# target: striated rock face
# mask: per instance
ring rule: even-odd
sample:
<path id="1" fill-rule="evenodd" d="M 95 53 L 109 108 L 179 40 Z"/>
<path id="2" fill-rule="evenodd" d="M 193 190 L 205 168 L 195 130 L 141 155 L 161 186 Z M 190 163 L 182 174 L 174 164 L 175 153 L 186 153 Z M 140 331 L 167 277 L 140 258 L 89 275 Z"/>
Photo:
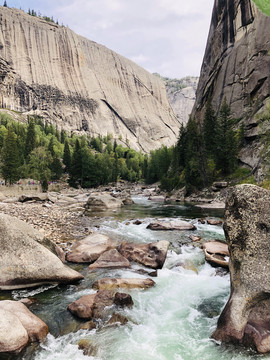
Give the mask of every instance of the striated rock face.
<path id="1" fill-rule="evenodd" d="M 182 79 L 165 79 L 167 96 L 170 104 L 172 108 L 180 123 L 185 125 L 188 121 L 190 115 L 195 102 L 196 94 L 196 90 L 198 85 L 199 77 L 186 77 Z"/>
<path id="2" fill-rule="evenodd" d="M 224 228 L 227 242 L 229 247 L 230 257 L 231 295 L 218 321 L 217 329 L 212 336 L 216 339 L 225 342 L 243 342 L 256 347 L 257 351 L 263 353 L 270 351 L 270 275 L 269 271 L 270 263 L 270 192 L 254 185 L 239 185 L 231 189 L 227 199 L 226 206 Z"/>
<path id="3" fill-rule="evenodd" d="M 270 99 L 270 77 L 269 73 L 270 63 L 269 51 L 270 47 L 270 18 L 262 13 L 251 0 L 215 0 L 212 17 L 211 25 L 201 71 L 196 97 L 196 101 L 192 113 L 201 122 L 203 118 L 207 99 L 212 98 L 213 108 L 218 112 L 225 97 L 231 108 L 232 116 L 240 121 L 237 126 L 244 125 L 246 144 L 240 155 L 240 161 L 254 170 L 259 180 L 260 174 L 260 168 L 264 167 L 262 149 L 266 146 L 263 138 L 270 129 L 269 119 L 258 120 L 256 113 L 263 110 Z"/>
<path id="4" fill-rule="evenodd" d="M 121 135 L 124 142 L 128 141 L 131 147 L 146 151 L 163 145 L 173 145 L 178 135 L 179 124 L 169 105 L 166 95 L 165 86 L 160 79 L 149 73 L 131 61 L 96 43 L 76 34 L 69 29 L 29 15 L 20 10 L 0 7 L 0 107 L 41 115 L 49 119 L 60 128 L 64 128 L 69 131 L 85 131 L 93 135 L 106 135 L 110 132 L 117 138 Z"/>

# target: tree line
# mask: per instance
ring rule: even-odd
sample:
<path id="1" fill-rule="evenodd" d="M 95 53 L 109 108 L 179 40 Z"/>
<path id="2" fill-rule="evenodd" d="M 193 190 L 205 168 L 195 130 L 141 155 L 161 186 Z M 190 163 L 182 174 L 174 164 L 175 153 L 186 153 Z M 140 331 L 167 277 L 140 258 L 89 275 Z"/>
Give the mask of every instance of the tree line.
<path id="1" fill-rule="evenodd" d="M 113 140 L 111 135 L 94 137 L 78 136 L 73 134 L 69 135 L 63 130 L 60 131 L 52 125 L 38 117 L 28 117 L 27 124 L 14 121 L 8 114 L 0 113 L 0 171 L 5 183 L 11 184 L 22 178 L 32 178 L 40 181 L 45 191 L 49 180 L 59 180 L 65 174 L 70 185 L 76 187 L 93 187 L 106 184 L 110 182 L 114 182 L 120 179 L 131 181 L 137 181 L 145 176 L 145 155 L 132 149 L 123 146 L 117 143 L 116 139 Z"/>

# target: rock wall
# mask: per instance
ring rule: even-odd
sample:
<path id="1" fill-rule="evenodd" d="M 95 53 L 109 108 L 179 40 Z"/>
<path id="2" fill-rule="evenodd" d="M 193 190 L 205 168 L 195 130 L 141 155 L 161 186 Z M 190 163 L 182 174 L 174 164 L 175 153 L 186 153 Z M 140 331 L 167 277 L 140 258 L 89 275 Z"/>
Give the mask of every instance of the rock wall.
<path id="1" fill-rule="evenodd" d="M 179 128 L 179 123 L 173 113 L 166 96 L 165 86 L 160 79 L 152 75 L 131 61 L 100 45 L 76 34 L 69 29 L 27 14 L 20 10 L 0 7 L 0 107 L 27 113 L 41 115 L 60 127 L 70 131 L 85 131 L 95 136 L 99 134 L 103 135 L 112 134 L 117 138 L 121 135 L 122 139 L 138 150 L 148 151 L 163 145 L 172 145 L 176 140 Z"/>
<path id="2" fill-rule="evenodd" d="M 256 114 L 265 108 L 267 101 L 270 101 L 270 57 L 269 53 L 270 47 L 270 18 L 263 14 L 251 0 L 215 0 L 209 34 L 201 71 L 196 97 L 196 101 L 192 113 L 201 122 L 203 118 L 207 99 L 211 96 L 214 109 L 218 112 L 225 97 L 231 108 L 232 116 L 239 120 L 238 125 L 244 124 L 246 144 L 240 155 L 240 160 L 255 171 L 256 175 L 260 178 L 260 171 L 264 166 L 265 160 L 262 156 L 262 151 L 265 146 L 263 139 L 270 130 L 269 118 L 265 120 L 259 119 Z"/>
<path id="3" fill-rule="evenodd" d="M 182 79 L 165 79 L 166 89 L 167 94 L 169 102 L 172 108 L 180 123 L 185 125 L 188 121 L 190 115 L 195 102 L 196 94 L 196 90 L 198 85 L 199 77 L 186 77 Z"/>

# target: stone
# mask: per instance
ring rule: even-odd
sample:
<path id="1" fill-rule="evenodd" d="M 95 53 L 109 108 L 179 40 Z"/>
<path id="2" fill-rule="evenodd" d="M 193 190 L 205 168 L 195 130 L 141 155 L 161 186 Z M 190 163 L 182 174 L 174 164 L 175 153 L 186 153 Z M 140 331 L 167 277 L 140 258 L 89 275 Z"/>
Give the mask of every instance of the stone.
<path id="1" fill-rule="evenodd" d="M 127 317 L 123 315 L 115 313 L 113 313 L 111 317 L 107 323 L 105 324 L 108 325 L 116 325 L 120 324 L 121 325 L 125 325 L 128 321 Z"/>
<path id="2" fill-rule="evenodd" d="M 158 242 L 141 244 L 125 242 L 121 244 L 119 248 L 119 252 L 126 258 L 130 261 L 135 261 L 140 263 L 148 267 L 155 269 L 161 269 L 166 259 L 168 249 L 169 245 L 169 241 L 163 240 Z"/>
<path id="3" fill-rule="evenodd" d="M 255 5 L 255 1 L 249 0 L 236 0 L 226 1 L 214 0 L 212 19 L 203 61 L 196 96 L 196 100 L 191 115 L 202 124 L 206 108 L 207 101 L 211 99 L 214 112 L 218 111 L 225 98 L 231 110 L 232 118 L 238 119 L 237 127 L 244 126 L 246 142 L 240 152 L 240 162 L 250 169 L 257 179 L 261 181 L 269 168 L 268 152 L 261 150 L 266 146 L 263 140 L 270 130 L 269 117 L 257 116 L 261 111 L 266 109 L 270 94 L 270 77 L 269 72 L 270 64 L 269 49 L 264 45 L 269 41 L 270 27 L 270 17 L 263 14 Z"/>
<path id="4" fill-rule="evenodd" d="M 62 263 L 61 261 L 51 250 L 55 249 L 55 245 L 42 234 L 23 221 L 5 214 L 0 214 L 0 247 L 2 251 L 0 253 L 0 271 L 1 275 L 0 282 L 0 289 L 4 290 L 8 290 L 32 287 L 44 284 L 59 283 L 72 283 L 77 281 L 83 279 L 83 276 Z"/>
<path id="5" fill-rule="evenodd" d="M 103 268 L 129 268 L 130 264 L 126 257 L 122 256 L 116 249 L 112 249 L 105 252 L 92 264 L 89 266 L 89 270 L 93 270 Z"/>
<path id="6" fill-rule="evenodd" d="M 96 356 L 97 354 L 97 349 L 95 345 L 93 345 L 92 341 L 89 339 L 81 339 L 78 343 L 78 348 L 83 351 L 83 355 L 87 356 L 87 357 L 91 356 Z"/>
<path id="7" fill-rule="evenodd" d="M 110 209 L 115 209 L 119 208 L 124 204 L 121 200 L 114 197 L 107 193 L 92 193 L 89 197 L 86 204 L 85 205 L 86 212 L 97 211 L 102 211 Z"/>
<path id="8" fill-rule="evenodd" d="M 49 200 L 48 194 L 46 193 L 35 193 L 37 194 L 29 195 L 21 195 L 18 199 L 18 201 L 23 203 L 26 202 L 33 201 L 44 202 Z"/>
<path id="9" fill-rule="evenodd" d="M 81 240 L 75 242 L 72 246 L 70 251 L 67 255 L 67 260 L 71 262 L 84 263 L 89 263 L 93 262 L 98 259 L 101 254 L 109 250 L 117 247 L 118 243 L 114 241 L 107 236 L 102 234 L 94 233 Z"/>
<path id="10" fill-rule="evenodd" d="M 133 301 L 131 295 L 129 294 L 117 292 L 115 295 L 114 300 L 114 304 L 121 307 L 127 306 L 128 307 L 132 307 L 133 305 Z"/>
<path id="11" fill-rule="evenodd" d="M 74 315 L 82 319 L 103 319 L 106 315 L 105 308 L 109 307 L 115 304 L 115 295 L 114 291 L 109 290 L 99 290 L 97 293 L 89 295 L 85 295 L 80 298 L 72 303 L 68 305 L 68 310 Z M 129 307 L 132 299 L 126 302 Z M 124 301 L 123 301 L 121 306 L 125 306 Z M 122 295 L 123 299 L 125 297 Z"/>
<path id="12" fill-rule="evenodd" d="M 159 202 L 164 203 L 166 198 L 164 197 L 166 196 L 161 196 L 155 195 L 157 196 L 150 196 L 148 199 L 155 202 Z"/>
<path id="13" fill-rule="evenodd" d="M 148 229 L 155 230 L 195 230 L 196 228 L 194 225 L 188 222 L 180 220 L 172 220 L 170 221 L 158 221 L 150 223 L 147 227 Z"/>
<path id="14" fill-rule="evenodd" d="M 190 240 L 194 242 L 202 240 L 201 239 L 201 237 L 199 236 L 194 235 L 190 235 L 189 238 L 192 239 Z"/>
<path id="15" fill-rule="evenodd" d="M 142 221 L 138 220 L 136 220 L 132 223 L 135 225 L 141 225 L 142 223 Z"/>
<path id="16" fill-rule="evenodd" d="M 205 242 L 203 245 L 203 249 L 205 256 L 205 258 L 211 265 L 216 266 L 221 266 L 226 268 L 230 265 L 229 264 L 228 260 L 224 257 L 229 257 L 229 253 L 228 246 L 227 244 L 219 241 L 208 241 L 210 242 Z"/>
<path id="17" fill-rule="evenodd" d="M 42 341 L 45 339 L 48 333 L 48 326 L 41 320 L 27 309 L 25 305 L 20 302 L 9 300 L 0 301 L 0 353 L 9 353 L 13 352 L 17 353 L 21 351 L 29 342 Z"/>
<path id="18" fill-rule="evenodd" d="M 127 139 L 131 148 L 145 152 L 149 152 L 162 146 L 172 146 L 176 142 L 180 125 L 170 106 L 163 81 L 126 58 L 103 46 L 76 34 L 67 27 L 46 21 L 42 18 L 28 15 L 21 10 L 1 6 L 0 11 L 1 22 L 0 27 L 1 38 L 0 67 L 1 83 L 0 87 L 2 107 L 23 112 L 25 122 L 28 114 L 39 115 L 51 122 L 60 129 L 65 129 L 68 133 L 97 134 L 104 136 L 111 133 L 116 140 L 121 135 L 123 139 Z"/>
<path id="19" fill-rule="evenodd" d="M 122 201 L 124 205 L 130 205 L 134 204 L 134 202 L 132 198 L 130 197 L 123 199 Z"/>
<path id="20" fill-rule="evenodd" d="M 228 186 L 228 182 L 224 181 L 219 181 L 215 182 L 211 185 L 214 186 L 214 187 L 219 189 L 226 188 Z"/>
<path id="21" fill-rule="evenodd" d="M 102 278 L 102 279 L 95 281 L 93 285 L 93 289 L 102 290 L 113 290 L 121 288 L 128 289 L 132 289 L 136 288 L 141 289 L 147 289 L 155 285 L 155 283 L 152 279 L 148 278 L 147 279 L 139 278 Z"/>
<path id="22" fill-rule="evenodd" d="M 213 219 L 207 219 L 207 224 L 212 225 L 222 225 L 222 221 L 221 220 Z"/>
<path id="23" fill-rule="evenodd" d="M 230 189 L 226 202 L 226 206 L 224 222 L 224 230 L 229 249 L 230 259 L 231 294 L 227 303 L 218 320 L 217 328 L 213 334 L 213 336 L 216 340 L 224 342 L 242 342 L 247 338 L 256 348 L 258 352 L 266 353 L 270 351 L 270 302 L 268 298 L 270 291 L 270 273 L 268 270 L 270 266 L 270 248 L 269 244 L 270 222 L 270 192 L 257 186 L 244 184 L 236 186 Z"/>
<path id="24" fill-rule="evenodd" d="M 91 330 L 96 329 L 97 325 L 95 324 L 97 323 L 91 320 L 89 321 L 88 321 L 84 323 L 79 326 L 79 330 Z"/>

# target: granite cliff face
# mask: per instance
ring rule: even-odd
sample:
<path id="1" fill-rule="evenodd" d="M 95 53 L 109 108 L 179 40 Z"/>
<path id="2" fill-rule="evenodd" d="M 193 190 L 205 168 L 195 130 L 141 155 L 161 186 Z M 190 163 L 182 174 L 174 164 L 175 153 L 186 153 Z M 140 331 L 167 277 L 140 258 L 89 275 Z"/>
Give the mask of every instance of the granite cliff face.
<path id="1" fill-rule="evenodd" d="M 267 161 L 264 149 L 267 145 L 265 141 L 266 135 L 270 131 L 269 117 L 256 116 L 257 112 L 262 112 L 270 98 L 270 18 L 263 14 L 251 0 L 215 0 L 211 24 L 197 91 L 196 101 L 192 113 L 201 122 L 203 118 L 207 99 L 212 98 L 213 108 L 218 112 L 225 97 L 230 107 L 234 118 L 239 119 L 238 126 L 244 125 L 246 143 L 240 155 L 241 163 L 251 167 L 259 180 L 262 168 L 265 174 L 267 170 Z"/>
<path id="2" fill-rule="evenodd" d="M 76 34 L 69 29 L 27 14 L 20 10 L 0 7 L 0 107 L 27 113 L 41 115 L 50 120 L 60 128 L 70 131 L 86 131 L 95 136 L 111 133 L 117 138 L 121 135 L 123 141 L 127 140 L 132 148 L 145 151 L 156 148 L 162 145 L 172 145 L 176 140 L 179 128 L 179 124 L 169 105 L 166 95 L 165 86 L 162 81 L 127 59 L 100 45 Z"/>
<path id="3" fill-rule="evenodd" d="M 189 116 L 191 113 L 194 105 L 198 83 L 199 77 L 186 77 L 181 79 L 165 79 L 166 89 L 168 99 L 171 106 L 180 123 L 185 125 L 188 122 Z"/>

